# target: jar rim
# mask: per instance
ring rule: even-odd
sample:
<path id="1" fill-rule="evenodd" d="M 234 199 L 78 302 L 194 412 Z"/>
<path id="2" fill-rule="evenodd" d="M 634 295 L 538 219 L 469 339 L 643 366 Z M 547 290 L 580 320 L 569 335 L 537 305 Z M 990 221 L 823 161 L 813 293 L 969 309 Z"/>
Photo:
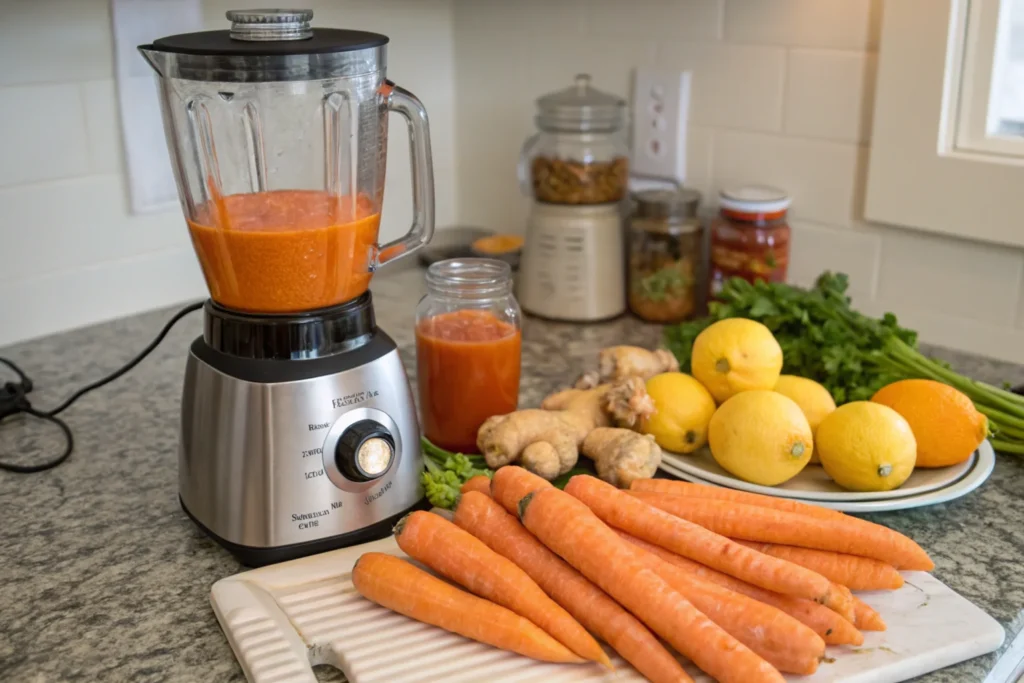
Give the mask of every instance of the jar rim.
<path id="1" fill-rule="evenodd" d="M 461 294 L 477 296 L 509 291 L 511 283 L 511 265 L 502 260 L 478 257 L 469 257 L 442 260 L 434 263 L 428 267 L 426 278 L 428 289 L 437 292 L 449 294 Z"/>

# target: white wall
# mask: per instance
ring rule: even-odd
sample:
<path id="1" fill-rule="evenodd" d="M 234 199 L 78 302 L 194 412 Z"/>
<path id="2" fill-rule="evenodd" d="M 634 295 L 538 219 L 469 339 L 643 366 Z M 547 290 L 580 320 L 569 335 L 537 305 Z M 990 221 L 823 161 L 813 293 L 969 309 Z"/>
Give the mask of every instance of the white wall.
<path id="1" fill-rule="evenodd" d="M 0 30 L 0 155 L 0 345 L 202 296 L 205 290 L 179 211 L 136 217 L 129 212 L 116 100 L 109 1 L 105 0 L 15 0 L 4 2 Z M 437 189 L 437 221 L 443 225 L 454 218 L 454 119 L 452 9 L 450 0 L 285 0 L 277 5 L 312 7 L 317 24 L 357 27 L 389 34 L 389 77 L 419 95 L 430 113 Z M 389 150 L 387 197 L 381 239 L 392 239 L 409 229 L 411 208 L 407 132 L 399 119 L 394 119 Z M 204 15 L 209 28 L 226 26 L 225 9 L 266 5 L 255 0 L 204 0 Z"/>
<path id="2" fill-rule="evenodd" d="M 870 313 L 895 312 L 904 324 L 919 330 L 927 341 L 1024 363 L 1024 252 L 863 222 L 862 209 L 882 2 L 878 0 L 630 0 L 455 0 L 456 113 L 460 221 L 517 231 L 523 228 L 529 203 L 518 192 L 515 165 L 521 143 L 532 131 L 533 99 L 571 84 L 574 73 L 591 72 L 595 87 L 628 97 L 632 67 L 645 65 L 693 70 L 693 89 L 687 182 L 711 199 L 722 185 L 760 181 L 784 187 L 794 196 L 791 280 L 807 285 L 825 268 L 850 274 L 855 304 Z"/>
<path id="3" fill-rule="evenodd" d="M 751 181 L 778 184 L 794 195 L 792 280 L 807 284 L 826 267 L 849 273 L 856 304 L 872 314 L 892 310 L 929 341 L 1024 363 L 1024 253 L 1020 251 L 867 223 L 861 219 L 881 5 L 878 0 L 341 0 L 285 0 L 284 6 L 313 6 L 318 23 L 374 29 L 392 36 L 390 76 L 420 95 L 432 116 L 439 226 L 457 220 L 513 232 L 523 230 L 528 204 L 518 193 L 515 168 L 521 143 L 532 131 L 533 99 L 570 83 L 575 72 L 590 71 L 597 87 L 627 96 L 633 66 L 650 65 L 693 70 L 694 89 L 689 146 L 689 183 L 711 197 L 721 185 Z M 5 3 L 0 33 L 0 209 L 0 344 L 191 298 L 204 291 L 179 214 L 142 217 L 128 215 L 115 102 L 109 12 L 107 0 L 38 0 Z M 383 237 L 390 238 L 405 230 L 410 214 L 404 126 L 393 125 Z M 207 23 L 219 26 L 225 8 L 260 5 L 254 0 L 204 0 Z"/>

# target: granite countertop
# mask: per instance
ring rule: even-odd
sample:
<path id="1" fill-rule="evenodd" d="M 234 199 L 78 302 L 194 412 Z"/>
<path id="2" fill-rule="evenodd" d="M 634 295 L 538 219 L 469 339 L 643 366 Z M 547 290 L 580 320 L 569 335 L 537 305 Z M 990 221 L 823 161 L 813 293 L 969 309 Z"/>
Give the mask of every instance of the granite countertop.
<path id="1" fill-rule="evenodd" d="M 177 433 L 180 392 L 187 346 L 202 328 L 199 314 L 186 317 L 148 359 L 121 379 L 85 397 L 64 415 L 74 432 L 77 447 L 71 459 L 56 470 L 30 475 L 0 473 L 0 680 L 49 683 L 63 680 L 118 681 L 241 681 L 245 680 L 209 606 L 209 588 L 215 581 L 244 569 L 229 555 L 202 534 L 181 511 L 177 497 Z M 1024 625 L 1024 458 L 999 456 L 991 479 L 979 490 L 958 501 L 917 510 L 872 515 L 874 519 L 914 537 L 936 560 L 935 576 L 988 612 L 1006 628 L 1008 644 Z M 2 349 L 0 355 L 16 360 L 35 381 L 34 405 L 52 407 L 75 389 L 117 368 L 150 341 L 174 310 L 162 310 Z M 527 320 L 524 329 L 522 403 L 530 406 L 593 363 L 598 349 L 618 342 L 656 346 L 660 329 L 624 318 L 608 323 L 584 326 Z M 373 285 L 378 323 L 395 338 L 408 370 L 412 371 L 412 312 L 423 291 L 422 272 L 414 269 L 375 278 Z M 62 447 L 58 432 L 50 426 L 17 417 L 0 427 L 0 453 L 26 463 Z M 1024 382 L 1024 368 L 936 349 L 961 372 L 989 382 Z M 994 653 L 920 678 L 928 683 L 981 682 L 998 658 Z M 339 680 L 335 674 L 321 670 L 322 680 Z"/>

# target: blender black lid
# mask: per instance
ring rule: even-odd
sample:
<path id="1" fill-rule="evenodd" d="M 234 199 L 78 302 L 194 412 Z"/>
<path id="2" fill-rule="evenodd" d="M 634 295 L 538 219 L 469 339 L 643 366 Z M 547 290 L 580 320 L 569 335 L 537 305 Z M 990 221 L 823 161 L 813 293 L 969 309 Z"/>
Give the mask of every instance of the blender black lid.
<path id="1" fill-rule="evenodd" d="M 230 56 L 267 56 L 347 52 L 382 46 L 389 42 L 389 38 L 384 35 L 356 30 L 318 28 L 312 29 L 313 35 L 307 39 L 272 41 L 240 41 L 230 37 L 231 31 L 219 30 L 181 34 L 158 39 L 144 49 L 182 54 Z"/>
<path id="2" fill-rule="evenodd" d="M 215 30 L 174 35 L 158 39 L 142 49 L 180 54 L 228 56 L 277 56 L 347 52 L 384 46 L 389 42 L 388 37 L 380 34 L 355 30 L 309 27 L 313 14 L 311 10 L 275 10 L 233 10 L 226 13 L 227 18 L 233 22 L 231 30 Z"/>

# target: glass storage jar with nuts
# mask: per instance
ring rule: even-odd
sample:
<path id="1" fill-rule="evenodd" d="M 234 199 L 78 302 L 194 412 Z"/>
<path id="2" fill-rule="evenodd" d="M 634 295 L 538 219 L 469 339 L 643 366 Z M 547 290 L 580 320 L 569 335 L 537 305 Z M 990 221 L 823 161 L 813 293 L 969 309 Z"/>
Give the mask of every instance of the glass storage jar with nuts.
<path id="1" fill-rule="evenodd" d="M 697 277 L 701 253 L 702 233 L 697 211 L 701 195 L 693 190 L 682 189 L 677 191 L 667 190 L 651 190 L 636 193 L 633 197 L 635 204 L 630 224 L 628 303 L 632 313 L 649 322 L 672 323 L 687 319 L 695 313 L 697 302 Z"/>
<path id="2" fill-rule="evenodd" d="M 577 75 L 573 87 L 543 96 L 537 100 L 538 111 L 535 120 L 539 132 L 525 142 L 519 164 L 519 175 L 523 190 L 541 202 L 560 204 L 596 204 L 618 202 L 626 196 L 628 181 L 628 144 L 625 133 L 626 115 L 626 101 L 592 88 L 589 75 Z"/>

